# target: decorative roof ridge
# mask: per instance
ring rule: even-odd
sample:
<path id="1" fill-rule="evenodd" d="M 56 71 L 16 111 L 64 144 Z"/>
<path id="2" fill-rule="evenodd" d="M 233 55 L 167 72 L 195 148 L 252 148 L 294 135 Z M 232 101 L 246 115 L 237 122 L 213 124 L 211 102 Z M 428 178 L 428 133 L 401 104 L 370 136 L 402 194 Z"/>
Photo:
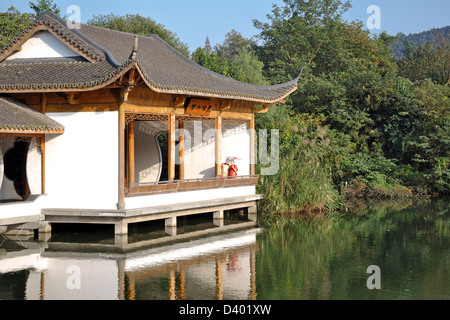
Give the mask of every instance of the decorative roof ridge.
<path id="1" fill-rule="evenodd" d="M 67 25 L 67 21 L 61 18 L 52 12 L 48 11 L 42 14 L 38 17 L 26 28 L 19 34 L 4 48 L 0 52 L 0 61 L 4 60 L 7 57 L 1 57 L 6 53 L 16 44 L 22 40 L 25 36 L 29 35 L 25 41 L 34 34 L 39 31 L 47 30 L 74 48 L 80 51 L 80 54 L 85 56 L 90 60 L 103 61 L 109 53 L 104 49 L 81 32 L 75 29 L 70 29 Z M 33 29 L 38 29 L 33 33 Z"/>

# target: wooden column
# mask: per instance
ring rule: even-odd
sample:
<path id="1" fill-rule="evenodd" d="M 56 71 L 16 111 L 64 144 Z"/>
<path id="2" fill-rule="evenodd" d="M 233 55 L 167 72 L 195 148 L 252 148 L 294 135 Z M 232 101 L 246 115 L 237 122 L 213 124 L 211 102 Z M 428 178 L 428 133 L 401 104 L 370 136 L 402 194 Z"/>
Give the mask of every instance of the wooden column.
<path id="1" fill-rule="evenodd" d="M 133 121 L 129 123 L 128 132 L 128 181 L 129 185 L 134 184 L 135 182 L 135 122 Z"/>
<path id="2" fill-rule="evenodd" d="M 255 114 L 253 113 L 250 121 L 250 125 L 249 129 L 250 133 L 250 175 L 255 175 L 256 173 L 255 167 L 256 163 L 256 141 L 255 120 Z"/>
<path id="3" fill-rule="evenodd" d="M 46 194 L 46 185 L 45 181 L 46 171 L 46 154 L 45 149 L 46 137 L 44 133 L 41 138 L 40 149 L 41 147 L 41 194 Z M 41 113 L 45 115 L 47 106 L 47 98 L 46 93 L 42 93 L 41 96 Z"/>
<path id="4" fill-rule="evenodd" d="M 185 175 L 184 156 L 185 141 L 184 134 L 184 122 L 180 122 L 179 125 L 179 173 L 179 177 L 180 181 L 185 179 Z"/>
<path id="5" fill-rule="evenodd" d="M 119 210 L 125 209 L 125 105 L 128 99 L 128 95 L 129 93 L 128 89 L 124 89 L 121 94 L 122 94 L 121 101 L 119 105 L 118 124 L 118 178 L 118 204 L 117 206 Z"/>
<path id="6" fill-rule="evenodd" d="M 176 151 L 175 147 L 176 135 L 176 124 L 175 113 L 171 112 L 168 122 L 168 131 L 169 129 L 168 142 L 169 146 L 168 147 L 168 177 L 169 181 L 171 181 L 175 180 L 175 165 L 176 155 L 175 151 Z"/>
<path id="7" fill-rule="evenodd" d="M 219 177 L 221 174 L 222 154 L 222 116 L 219 114 L 215 120 L 215 131 L 216 129 L 215 136 L 215 167 L 216 177 Z"/>

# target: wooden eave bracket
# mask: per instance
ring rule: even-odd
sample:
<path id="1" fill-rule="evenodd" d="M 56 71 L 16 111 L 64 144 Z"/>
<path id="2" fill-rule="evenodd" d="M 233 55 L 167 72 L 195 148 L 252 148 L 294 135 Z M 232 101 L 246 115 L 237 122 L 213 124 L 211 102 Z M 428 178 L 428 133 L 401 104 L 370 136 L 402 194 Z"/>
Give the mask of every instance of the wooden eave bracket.
<path id="1" fill-rule="evenodd" d="M 264 104 L 262 110 L 261 108 L 257 108 L 254 106 L 252 111 L 254 112 L 252 113 L 267 113 L 269 109 L 270 104 Z"/>
<path id="2" fill-rule="evenodd" d="M 75 105 L 80 104 L 80 95 L 72 92 L 66 93 L 68 102 L 70 105 Z"/>

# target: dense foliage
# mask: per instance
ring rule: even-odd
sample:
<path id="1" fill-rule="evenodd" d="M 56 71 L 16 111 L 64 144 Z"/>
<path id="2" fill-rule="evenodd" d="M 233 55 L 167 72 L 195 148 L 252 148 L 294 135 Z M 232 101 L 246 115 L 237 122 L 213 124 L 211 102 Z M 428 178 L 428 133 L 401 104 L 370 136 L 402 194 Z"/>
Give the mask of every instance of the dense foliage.
<path id="1" fill-rule="evenodd" d="M 279 169 L 276 175 L 262 175 L 258 189 L 266 195 L 261 207 L 269 212 L 325 211 L 336 207 L 342 199 L 349 197 L 374 197 L 383 198 L 423 196 L 450 193 L 450 89 L 449 85 L 450 65 L 449 36 L 433 37 L 432 41 L 417 45 L 407 43 L 401 59 L 393 55 L 392 44 L 395 38 L 384 33 L 372 37 L 361 22 L 346 22 L 341 18 L 350 6 L 350 2 L 338 0 L 283 0 L 282 5 L 274 5 L 267 22 L 253 21 L 260 34 L 257 39 L 247 39 L 234 29 L 226 35 L 223 43 L 212 48 L 208 38 L 204 48 L 198 48 L 190 57 L 205 68 L 241 81 L 259 85 L 276 84 L 292 80 L 303 70 L 298 89 L 283 105 L 273 106 L 267 114 L 258 115 L 256 121 L 258 128 L 279 130 L 279 151 L 269 144 L 268 148 L 280 157 Z M 189 55 L 187 48 L 174 34 L 152 20 L 138 15 L 114 16 L 95 16 L 89 23 L 117 30 L 141 34 L 156 33 L 185 55 Z M 0 47 L 27 24 L 34 15 L 22 14 L 13 8 L 0 15 L 1 34 Z M 51 5 L 51 1 L 40 1 L 40 5 Z M 258 170 L 264 169 L 265 163 L 259 163 Z"/>
<path id="2" fill-rule="evenodd" d="M 257 124 L 259 128 L 280 130 L 280 165 L 277 175 L 261 177 L 259 188 L 265 195 L 262 207 L 268 212 L 321 211 L 334 208 L 341 199 L 348 197 L 368 197 L 385 198 L 448 194 L 450 190 L 449 97 L 449 37 L 435 37 L 433 42 L 417 46 L 409 44 L 401 60 L 394 56 L 391 47 L 395 38 L 384 33 L 376 37 L 372 37 L 361 22 L 344 22 L 341 18 L 351 3 L 338 0 L 320 1 L 283 0 L 283 6 L 275 5 L 267 23 L 253 21 L 259 31 L 260 46 L 250 38 L 244 46 L 234 46 L 229 37 L 239 38 L 235 32 L 228 34 L 223 44 L 216 46 L 213 52 L 203 54 L 213 59 L 205 63 L 194 55 L 194 60 L 210 69 L 232 65 L 232 58 L 219 59 L 222 52 L 252 51 L 263 65 L 263 69 L 252 69 L 273 84 L 292 80 L 303 69 L 298 91 L 289 97 L 286 104 L 273 107 L 266 115 L 258 115 Z"/>

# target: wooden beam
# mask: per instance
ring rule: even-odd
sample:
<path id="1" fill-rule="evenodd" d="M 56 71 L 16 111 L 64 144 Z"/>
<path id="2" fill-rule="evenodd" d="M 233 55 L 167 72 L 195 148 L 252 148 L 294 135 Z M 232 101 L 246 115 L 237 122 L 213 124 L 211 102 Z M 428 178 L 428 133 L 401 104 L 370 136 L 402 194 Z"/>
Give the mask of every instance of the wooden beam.
<path id="1" fill-rule="evenodd" d="M 131 121 L 128 128 L 129 128 L 128 133 L 128 182 L 130 185 L 135 183 L 135 122 Z"/>
<path id="2" fill-rule="evenodd" d="M 179 138 L 179 177 L 180 181 L 185 179 L 185 174 L 184 155 L 185 143 L 184 126 L 184 122 L 180 122 L 179 125 L 179 133 L 180 131 Z"/>
<path id="3" fill-rule="evenodd" d="M 255 117 L 254 113 L 251 120 L 250 118 L 250 125 L 249 129 L 250 133 L 250 175 L 255 175 L 256 155 L 256 140 L 255 121 Z"/>
<path id="4" fill-rule="evenodd" d="M 168 124 L 168 129 L 169 133 L 168 140 L 168 177 L 169 181 L 171 181 L 175 180 L 175 164 L 176 156 L 175 152 L 176 128 L 176 122 L 175 113 L 171 112 L 169 117 Z"/>
<path id="5" fill-rule="evenodd" d="M 218 115 L 215 120 L 215 169 L 216 177 L 222 176 L 221 175 L 222 153 L 222 116 Z"/>

